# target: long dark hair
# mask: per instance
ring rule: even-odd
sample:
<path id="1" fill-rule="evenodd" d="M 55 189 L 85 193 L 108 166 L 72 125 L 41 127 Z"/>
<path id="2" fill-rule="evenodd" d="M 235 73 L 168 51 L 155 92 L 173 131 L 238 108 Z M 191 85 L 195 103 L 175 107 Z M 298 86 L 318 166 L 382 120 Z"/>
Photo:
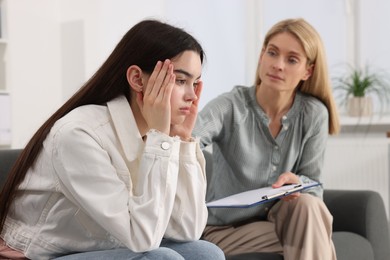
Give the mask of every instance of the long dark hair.
<path id="1" fill-rule="evenodd" d="M 151 73 L 157 61 L 163 61 L 166 59 L 170 59 L 187 50 L 196 51 L 200 56 L 201 61 L 203 64 L 204 54 L 203 49 L 196 39 L 182 29 L 170 25 L 156 20 L 145 20 L 140 22 L 133 27 L 126 33 L 108 58 L 91 78 L 63 105 L 40 127 L 27 144 L 21 153 L 13 167 L 0 194 L 0 233 L 3 228 L 4 223 L 9 209 L 15 196 L 18 187 L 25 177 L 27 172 L 30 167 L 34 167 L 34 163 L 43 146 L 43 143 L 50 130 L 57 120 L 61 118 L 75 108 L 88 104 L 96 104 L 101 105 L 123 94 L 130 101 L 130 88 L 126 78 L 126 70 L 132 65 L 137 65 L 146 73 Z"/>

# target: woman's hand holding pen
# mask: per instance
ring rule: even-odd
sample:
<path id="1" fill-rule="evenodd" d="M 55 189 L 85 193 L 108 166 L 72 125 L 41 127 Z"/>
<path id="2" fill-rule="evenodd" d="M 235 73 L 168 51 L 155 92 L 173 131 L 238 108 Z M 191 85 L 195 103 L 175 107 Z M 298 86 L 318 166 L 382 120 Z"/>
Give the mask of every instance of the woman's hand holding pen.
<path id="1" fill-rule="evenodd" d="M 151 75 L 143 92 L 138 94 L 137 99 L 138 104 L 145 120 L 150 129 L 155 129 L 163 133 L 169 135 L 170 131 L 171 113 L 171 107 L 170 103 L 172 90 L 175 83 L 175 75 L 173 72 L 173 65 L 170 60 L 165 60 L 165 62 L 158 61 Z"/>
<path id="2" fill-rule="evenodd" d="M 299 177 L 295 174 L 291 172 L 286 172 L 282 174 L 281 174 L 278 179 L 272 186 L 274 188 L 278 188 L 286 184 L 296 184 L 300 183 Z M 299 192 L 295 192 L 291 194 L 280 199 L 287 201 L 293 200 L 299 197 L 301 193 Z"/>

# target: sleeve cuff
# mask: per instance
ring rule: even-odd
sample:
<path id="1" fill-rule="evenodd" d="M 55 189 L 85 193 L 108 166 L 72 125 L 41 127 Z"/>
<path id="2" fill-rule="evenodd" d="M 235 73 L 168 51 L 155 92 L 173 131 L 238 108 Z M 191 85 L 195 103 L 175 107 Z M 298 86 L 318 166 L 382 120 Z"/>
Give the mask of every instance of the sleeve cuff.
<path id="1" fill-rule="evenodd" d="M 163 156 L 179 155 L 180 147 L 180 139 L 177 137 L 170 137 L 170 136 L 153 129 L 152 129 L 145 135 L 147 136 L 145 146 L 145 152 L 147 152 L 157 154 Z"/>

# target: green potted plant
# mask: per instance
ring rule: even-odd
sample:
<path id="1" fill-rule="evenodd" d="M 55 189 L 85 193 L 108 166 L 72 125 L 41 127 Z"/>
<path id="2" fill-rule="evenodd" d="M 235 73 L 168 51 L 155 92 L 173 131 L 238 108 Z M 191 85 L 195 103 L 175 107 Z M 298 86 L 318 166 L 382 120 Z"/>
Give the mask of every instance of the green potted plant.
<path id="1" fill-rule="evenodd" d="M 348 71 L 340 76 L 334 78 L 334 92 L 341 94 L 335 98 L 340 100 L 342 105 L 346 105 L 347 115 L 356 117 L 371 116 L 373 112 L 373 97 L 375 97 L 379 102 L 381 112 L 388 103 L 390 99 L 390 81 L 387 73 L 381 70 L 374 72 L 367 66 L 364 69 L 356 68 L 349 66 Z"/>

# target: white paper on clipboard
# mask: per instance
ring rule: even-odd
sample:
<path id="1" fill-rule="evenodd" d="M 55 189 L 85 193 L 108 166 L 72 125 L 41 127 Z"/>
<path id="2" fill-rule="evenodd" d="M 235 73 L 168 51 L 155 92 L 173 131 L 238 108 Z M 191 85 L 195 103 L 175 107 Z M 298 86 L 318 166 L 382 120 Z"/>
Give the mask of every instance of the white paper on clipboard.
<path id="1" fill-rule="evenodd" d="M 266 187 L 247 191 L 236 194 L 230 196 L 210 202 L 206 203 L 206 206 L 210 208 L 223 207 L 250 207 L 276 199 L 286 196 L 292 193 L 301 191 L 316 186 L 321 185 L 321 183 L 315 182 L 309 182 L 311 183 L 297 184 L 293 184 L 285 185 L 279 188 Z"/>

